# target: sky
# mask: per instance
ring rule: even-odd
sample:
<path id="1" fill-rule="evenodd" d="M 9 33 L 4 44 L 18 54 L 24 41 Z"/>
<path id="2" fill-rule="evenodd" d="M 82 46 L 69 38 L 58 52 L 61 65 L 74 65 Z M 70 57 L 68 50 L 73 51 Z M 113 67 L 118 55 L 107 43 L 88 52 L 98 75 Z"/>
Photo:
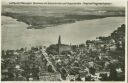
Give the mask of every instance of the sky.
<path id="1" fill-rule="evenodd" d="M 7 4 L 9 2 L 34 2 L 32 1 L 37 2 L 107 2 L 111 3 L 116 6 L 125 6 L 125 1 L 127 0 L 2 0 L 2 4 Z"/>

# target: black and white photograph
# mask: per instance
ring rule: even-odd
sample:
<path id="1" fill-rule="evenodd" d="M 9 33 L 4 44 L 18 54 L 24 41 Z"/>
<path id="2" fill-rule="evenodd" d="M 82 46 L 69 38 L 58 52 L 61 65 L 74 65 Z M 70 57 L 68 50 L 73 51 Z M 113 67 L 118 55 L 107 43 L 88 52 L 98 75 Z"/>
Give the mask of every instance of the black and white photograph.
<path id="1" fill-rule="evenodd" d="M 2 0 L 1 3 L 1 81 L 61 81 L 65 81 L 96 82 L 105 81 L 109 82 L 114 81 L 125 82 L 127 77 L 126 74 L 127 70 L 126 65 L 127 65 L 126 60 L 126 37 L 126 5 L 125 7 L 126 2 L 123 0 L 71 0 L 67 1 L 57 0 L 50 1 L 46 0 L 11 0 Z"/>

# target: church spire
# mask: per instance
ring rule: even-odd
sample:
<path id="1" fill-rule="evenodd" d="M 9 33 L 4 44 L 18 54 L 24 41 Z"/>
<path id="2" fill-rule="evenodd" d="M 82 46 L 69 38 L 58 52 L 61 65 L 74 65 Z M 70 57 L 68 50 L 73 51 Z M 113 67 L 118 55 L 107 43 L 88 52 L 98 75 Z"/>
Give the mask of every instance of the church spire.
<path id="1" fill-rule="evenodd" d="M 59 34 L 58 45 L 58 55 L 60 55 L 60 51 L 61 41 L 61 36 Z"/>
<path id="2" fill-rule="evenodd" d="M 61 36 L 59 35 L 58 43 L 60 46 L 61 42 Z"/>

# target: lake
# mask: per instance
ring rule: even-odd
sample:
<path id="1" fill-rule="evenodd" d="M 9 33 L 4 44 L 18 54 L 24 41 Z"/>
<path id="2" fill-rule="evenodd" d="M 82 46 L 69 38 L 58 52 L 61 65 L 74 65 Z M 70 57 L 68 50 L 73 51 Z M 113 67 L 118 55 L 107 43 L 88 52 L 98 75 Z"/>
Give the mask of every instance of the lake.
<path id="1" fill-rule="evenodd" d="M 78 21 L 74 23 L 64 24 L 52 27 L 49 27 L 41 29 L 28 29 L 26 28 L 28 25 L 22 22 L 16 21 L 17 20 L 10 17 L 2 16 L 2 49 L 17 49 L 23 47 L 28 47 L 41 45 L 43 46 L 47 46 L 51 44 L 55 44 L 59 41 L 58 40 L 59 35 L 61 35 L 61 42 L 64 44 L 76 44 L 85 43 L 87 39 L 88 40 L 93 40 L 97 38 L 95 37 L 103 36 L 107 36 L 123 24 L 125 23 L 125 18 L 123 17 L 109 17 L 100 19 L 86 20 L 82 21 Z"/>

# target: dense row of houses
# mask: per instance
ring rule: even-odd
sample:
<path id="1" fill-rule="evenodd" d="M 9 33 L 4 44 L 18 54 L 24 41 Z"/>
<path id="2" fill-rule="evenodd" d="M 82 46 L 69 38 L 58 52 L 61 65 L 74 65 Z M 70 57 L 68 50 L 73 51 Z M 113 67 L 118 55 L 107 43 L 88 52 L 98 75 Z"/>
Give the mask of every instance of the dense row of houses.
<path id="1" fill-rule="evenodd" d="M 61 36 L 59 36 L 58 43 L 53 45 L 51 45 L 48 47 L 41 47 L 43 46 L 35 47 L 31 47 L 31 49 L 23 48 L 22 48 L 18 50 L 12 50 L 2 51 L 2 57 L 1 62 L 2 66 L 1 68 L 2 76 L 2 80 L 8 81 L 11 80 L 26 80 L 31 81 L 35 80 L 50 81 L 59 81 L 63 80 L 78 81 L 85 81 L 104 80 L 102 81 L 109 80 L 124 80 L 125 76 L 124 75 L 124 49 L 123 51 L 124 45 L 124 36 L 120 35 L 122 36 L 117 38 L 116 37 L 115 33 L 119 35 L 123 33 L 117 30 L 112 36 L 113 37 L 99 37 L 95 39 L 97 40 L 87 40 L 85 44 L 75 45 L 66 45 L 61 43 Z M 124 25 L 120 26 L 124 28 Z M 117 33 L 119 32 L 120 34 Z"/>

